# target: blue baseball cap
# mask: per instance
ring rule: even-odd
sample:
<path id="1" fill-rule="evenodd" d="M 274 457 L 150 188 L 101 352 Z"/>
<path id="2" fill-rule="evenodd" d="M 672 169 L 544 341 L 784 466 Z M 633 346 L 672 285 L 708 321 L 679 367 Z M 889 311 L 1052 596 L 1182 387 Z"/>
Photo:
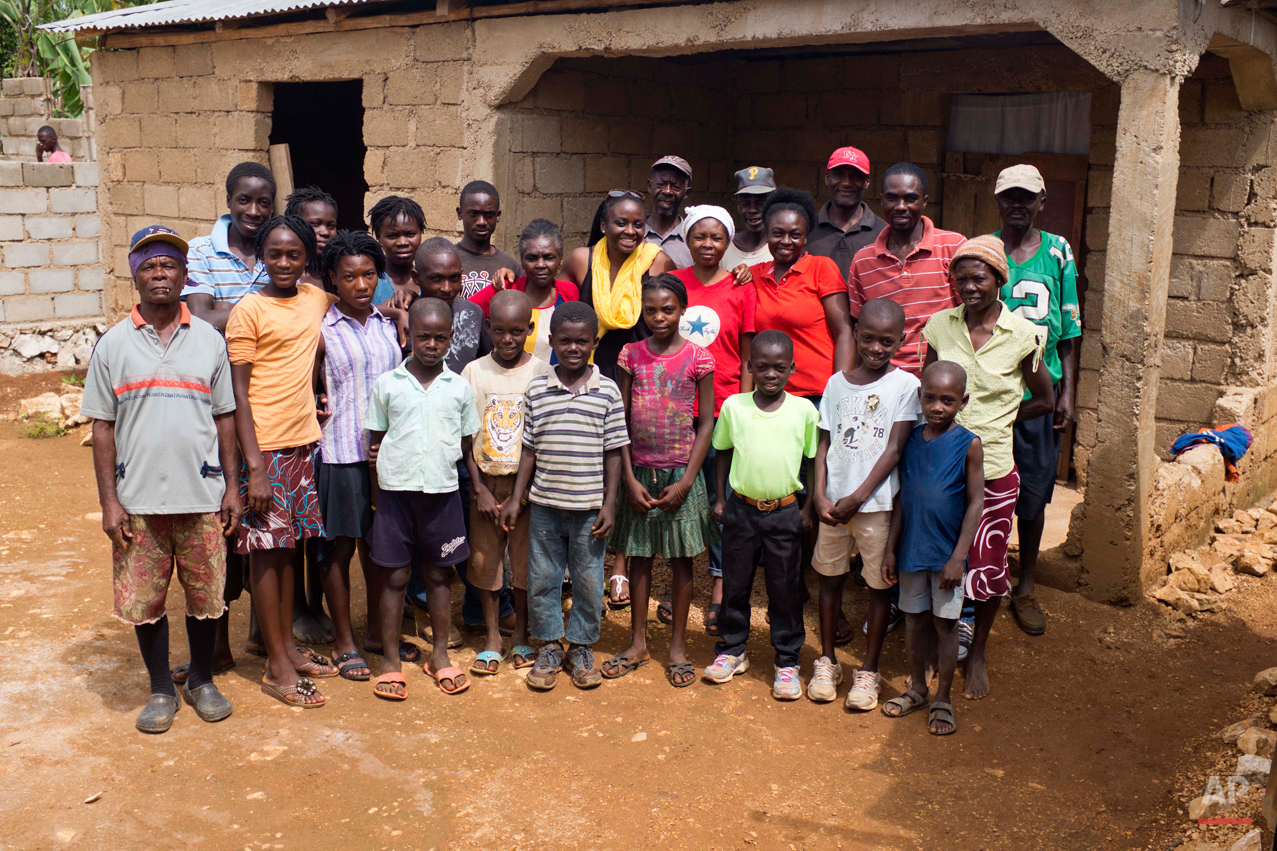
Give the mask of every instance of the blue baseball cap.
<path id="1" fill-rule="evenodd" d="M 167 242 L 179 248 L 184 255 L 189 251 L 188 243 L 173 229 L 160 225 L 152 225 L 142 228 L 133 234 L 130 244 L 130 254 L 151 243 L 160 241 Z"/>

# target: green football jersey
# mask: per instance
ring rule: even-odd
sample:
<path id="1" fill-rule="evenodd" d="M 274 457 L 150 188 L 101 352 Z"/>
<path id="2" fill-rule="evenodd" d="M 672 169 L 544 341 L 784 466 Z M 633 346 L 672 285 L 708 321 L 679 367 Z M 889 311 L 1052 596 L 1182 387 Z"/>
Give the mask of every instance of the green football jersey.
<path id="1" fill-rule="evenodd" d="M 1044 359 L 1053 383 L 1061 381 L 1062 369 L 1057 350 L 1058 342 L 1082 336 L 1077 293 L 1077 269 L 1069 243 L 1062 237 L 1042 231 L 1040 246 L 1036 253 L 1022 264 L 1016 264 L 1008 254 L 1009 280 L 1001 289 L 1001 299 L 1014 313 L 1046 329 L 1048 334 L 1044 355 Z M 993 235 L 1001 237 L 1000 231 Z"/>

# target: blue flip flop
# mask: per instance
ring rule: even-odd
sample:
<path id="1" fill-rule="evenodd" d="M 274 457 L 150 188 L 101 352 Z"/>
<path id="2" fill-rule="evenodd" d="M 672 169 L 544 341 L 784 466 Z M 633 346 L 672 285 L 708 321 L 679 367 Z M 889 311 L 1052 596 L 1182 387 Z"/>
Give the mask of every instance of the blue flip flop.
<path id="1" fill-rule="evenodd" d="M 501 654 L 491 651 L 481 651 L 476 657 L 470 668 L 471 673 L 482 675 L 493 675 L 499 672 L 500 663 L 503 661 Z M 497 663 L 497 669 L 488 668 L 488 664 L 493 662 Z"/>
<path id="2" fill-rule="evenodd" d="M 533 647 L 526 645 L 519 645 L 512 648 L 506 658 L 512 661 L 513 667 L 517 669 L 535 666 L 537 656 L 537 651 Z"/>

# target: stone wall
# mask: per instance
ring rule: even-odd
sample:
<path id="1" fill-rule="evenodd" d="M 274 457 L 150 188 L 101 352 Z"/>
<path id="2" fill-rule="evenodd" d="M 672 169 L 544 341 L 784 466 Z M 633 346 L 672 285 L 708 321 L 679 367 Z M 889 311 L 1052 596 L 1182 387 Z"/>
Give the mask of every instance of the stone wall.
<path id="1" fill-rule="evenodd" d="M 52 117 L 53 99 L 50 95 L 47 81 L 43 78 L 10 78 L 0 81 L 0 160 L 34 162 L 36 157 L 36 133 L 42 125 L 51 125 L 58 134 L 61 147 L 77 162 L 93 161 L 96 157 L 92 138 L 93 115 L 92 86 L 82 87 L 81 94 L 85 107 L 85 115 L 77 119 Z"/>

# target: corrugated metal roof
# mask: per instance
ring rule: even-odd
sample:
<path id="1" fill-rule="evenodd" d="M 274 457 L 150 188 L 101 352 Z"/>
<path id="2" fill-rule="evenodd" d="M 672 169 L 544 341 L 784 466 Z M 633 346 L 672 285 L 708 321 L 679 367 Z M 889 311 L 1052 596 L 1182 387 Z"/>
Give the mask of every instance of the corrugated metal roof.
<path id="1" fill-rule="evenodd" d="M 42 25 L 41 29 L 59 32 L 94 30 L 140 29 L 159 26 L 203 23 L 333 6 L 359 5 L 370 0 L 168 0 L 154 4 L 87 15 Z"/>

